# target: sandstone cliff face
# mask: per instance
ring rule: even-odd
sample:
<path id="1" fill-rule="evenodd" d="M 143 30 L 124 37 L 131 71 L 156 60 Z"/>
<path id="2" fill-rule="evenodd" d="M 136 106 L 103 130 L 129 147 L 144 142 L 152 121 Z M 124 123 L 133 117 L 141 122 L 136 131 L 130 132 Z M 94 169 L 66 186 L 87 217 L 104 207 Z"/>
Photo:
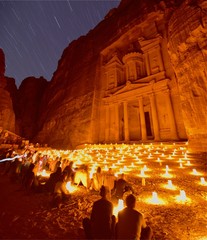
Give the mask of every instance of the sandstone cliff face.
<path id="1" fill-rule="evenodd" d="M 158 0 L 150 1 L 152 0 L 123 0 L 118 8 L 112 10 L 106 15 L 105 19 L 86 35 L 71 43 L 64 51 L 57 68 L 50 83 L 41 92 L 42 96 L 42 100 L 39 92 L 41 84 L 36 88 L 30 80 L 25 81 L 18 96 L 20 97 L 18 121 L 21 122 L 22 135 L 32 138 L 36 130 L 40 132 L 33 139 L 42 143 L 47 143 L 51 146 L 62 148 L 74 148 L 78 145 L 85 143 L 93 143 L 98 142 L 98 134 L 103 130 L 96 127 L 96 122 L 102 118 L 102 113 L 99 111 L 103 95 L 104 79 L 101 74 L 104 60 L 108 61 L 114 56 L 112 50 L 128 44 L 140 30 L 139 38 L 147 40 L 153 35 L 153 38 L 161 36 L 168 44 L 168 49 L 174 71 L 171 70 L 172 67 L 170 63 L 164 59 L 164 63 L 167 77 L 172 80 L 170 85 L 173 102 L 181 106 L 184 123 L 190 148 L 194 151 L 206 151 L 207 137 L 207 123 L 206 119 L 207 113 L 207 99 L 206 94 L 207 82 L 206 78 L 207 74 L 206 62 L 207 58 L 206 13 L 206 1 L 198 0 L 177 0 L 173 1 L 169 0 L 162 1 Z M 36 89 L 28 100 L 28 92 L 33 91 L 33 87 Z M 176 119 L 180 119 L 179 115 L 180 111 L 176 111 Z M 38 98 L 40 102 L 34 105 Z M 182 122 L 179 122 L 180 128 L 182 128 Z M 183 129 L 181 135 L 186 135 Z M 177 87 L 179 90 L 179 95 L 177 95 Z M 141 41 L 137 37 L 137 43 Z"/>
<path id="2" fill-rule="evenodd" d="M 13 98 L 16 102 L 15 106 L 16 120 L 16 125 L 18 134 L 23 137 L 27 139 L 31 140 L 38 131 L 38 127 L 39 111 L 41 101 L 44 94 L 45 89 L 48 83 L 43 77 L 37 78 L 33 77 L 29 77 L 25 79 L 24 79 L 18 90 L 17 94 L 15 96 L 13 93 Z M 10 88 L 10 89 L 12 93 L 12 88 Z"/>
<path id="3" fill-rule="evenodd" d="M 94 136 L 93 123 L 97 121 L 98 116 L 96 111 L 100 98 L 100 94 L 99 90 L 100 84 L 101 57 L 100 53 L 107 45 L 112 44 L 114 40 L 122 35 L 126 30 L 130 29 L 130 26 L 142 21 L 146 17 L 148 12 L 154 9 L 152 1 L 140 1 L 130 0 L 122 3 L 118 9 L 114 10 L 112 15 L 106 16 L 105 20 L 98 24 L 98 26 L 86 35 L 73 42 L 65 49 L 59 62 L 58 67 L 45 93 L 44 98 L 42 103 L 41 116 L 39 123 L 41 130 L 35 139 L 37 141 L 44 142 L 57 147 L 68 147 L 73 148 L 80 144 L 94 142 Z M 146 8 L 148 3 L 149 9 Z M 143 16 L 143 11 L 146 16 Z"/>
<path id="4" fill-rule="evenodd" d="M 207 1 L 185 1 L 173 14 L 169 22 L 168 36 L 169 40 L 169 49 L 171 58 L 175 72 L 176 73 L 181 101 L 182 111 L 184 121 L 189 141 L 189 148 L 193 151 L 206 151 L 207 141 L 207 94 L 206 96 L 207 88 Z"/>
<path id="5" fill-rule="evenodd" d="M 5 59 L 4 54 L 2 49 L 0 49 L 0 127 L 6 130 L 8 130 L 12 132 L 15 132 L 15 115 L 13 110 L 13 106 L 10 94 L 6 89 L 7 85 L 7 80 L 4 75 L 5 71 Z"/>

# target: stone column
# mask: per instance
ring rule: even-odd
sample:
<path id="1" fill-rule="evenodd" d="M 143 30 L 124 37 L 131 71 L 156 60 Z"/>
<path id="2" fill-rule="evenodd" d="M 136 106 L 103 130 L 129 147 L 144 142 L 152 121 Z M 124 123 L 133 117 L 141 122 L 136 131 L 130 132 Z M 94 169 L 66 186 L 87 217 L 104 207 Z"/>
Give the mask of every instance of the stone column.
<path id="1" fill-rule="evenodd" d="M 139 104 L 139 111 L 140 115 L 141 129 L 142 140 L 144 141 L 147 140 L 146 126 L 145 119 L 143 104 L 143 100 L 142 97 L 140 97 L 138 98 Z"/>
<path id="2" fill-rule="evenodd" d="M 176 125 L 174 114 L 174 113 L 173 109 L 170 95 L 170 91 L 169 90 L 165 91 L 166 98 L 165 98 L 167 106 L 167 110 L 169 118 L 168 117 L 171 131 L 171 136 L 173 140 L 178 140 L 177 130 Z"/>
<path id="3" fill-rule="evenodd" d="M 147 76 L 151 75 L 150 74 L 150 70 L 149 63 L 148 54 L 146 53 L 144 53 L 144 58 L 146 69 Z"/>
<path id="4" fill-rule="evenodd" d="M 150 96 L 149 94 L 151 108 L 152 114 L 153 127 L 154 131 L 154 140 L 156 141 L 160 140 L 159 127 L 157 112 L 157 109 L 155 99 L 154 93 L 153 92 Z"/>
<path id="5" fill-rule="evenodd" d="M 109 105 L 105 105 L 105 141 L 108 142 L 109 140 L 109 132 L 110 122 L 109 119 L 110 121 L 109 116 Z"/>
<path id="6" fill-rule="evenodd" d="M 123 103 L 124 107 L 124 133 L 125 141 L 129 141 L 129 133 L 128 118 L 128 103 L 126 102 Z"/>
<path id="7" fill-rule="evenodd" d="M 119 134 L 120 136 L 119 129 L 119 103 L 115 103 L 115 121 L 116 127 L 115 132 L 116 130 L 115 134 L 115 138 L 118 143 L 119 139 Z"/>

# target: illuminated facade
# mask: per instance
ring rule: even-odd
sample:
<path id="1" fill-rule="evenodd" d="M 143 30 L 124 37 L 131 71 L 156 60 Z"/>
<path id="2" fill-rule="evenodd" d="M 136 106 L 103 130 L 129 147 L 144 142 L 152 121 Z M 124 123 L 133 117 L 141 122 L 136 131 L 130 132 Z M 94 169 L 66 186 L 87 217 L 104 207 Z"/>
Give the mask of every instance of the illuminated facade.
<path id="1" fill-rule="evenodd" d="M 99 135 L 99 142 L 118 142 L 143 141 L 152 140 L 156 141 L 175 140 L 181 140 L 187 138 L 183 122 L 180 104 L 180 100 L 176 80 L 170 68 L 170 62 L 166 50 L 166 40 L 161 36 L 148 36 L 148 39 L 141 38 L 135 34 L 126 45 L 122 38 L 102 51 L 102 67 L 101 72 L 102 94 L 102 98 L 100 110 Z M 131 38 L 126 34 L 123 38 Z"/>

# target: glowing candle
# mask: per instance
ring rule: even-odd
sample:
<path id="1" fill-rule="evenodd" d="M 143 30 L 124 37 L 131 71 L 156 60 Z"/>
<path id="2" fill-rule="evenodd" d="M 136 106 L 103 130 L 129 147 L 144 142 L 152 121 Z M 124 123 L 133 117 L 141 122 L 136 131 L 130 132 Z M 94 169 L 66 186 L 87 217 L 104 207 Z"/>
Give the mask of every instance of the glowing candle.
<path id="1" fill-rule="evenodd" d="M 144 169 L 141 169 L 140 174 L 143 178 L 145 176 L 145 172 Z"/>
<path id="2" fill-rule="evenodd" d="M 182 168 L 183 168 L 183 166 L 181 162 L 179 167 Z"/>
<path id="3" fill-rule="evenodd" d="M 145 178 L 142 178 L 142 186 L 145 186 Z"/>
<path id="4" fill-rule="evenodd" d="M 104 167 L 105 172 L 106 171 L 108 171 L 108 166 L 106 164 Z"/>
<path id="5" fill-rule="evenodd" d="M 168 183 L 167 187 L 171 189 L 173 188 L 172 181 L 173 180 L 168 180 Z"/>
<path id="6" fill-rule="evenodd" d="M 119 199 L 118 202 L 118 210 L 121 211 L 124 207 L 124 201 L 121 199 Z"/>
<path id="7" fill-rule="evenodd" d="M 206 185 L 205 179 L 206 178 L 202 177 L 200 179 L 202 185 Z"/>
<path id="8" fill-rule="evenodd" d="M 190 166 L 191 165 L 190 161 L 187 161 L 187 164 L 185 165 Z"/>
<path id="9" fill-rule="evenodd" d="M 187 200 L 185 191 L 184 190 L 180 190 L 180 196 L 179 200 L 184 201 L 186 201 Z"/>
<path id="10" fill-rule="evenodd" d="M 198 173 L 196 169 L 193 169 L 193 174 L 197 175 Z"/>
<path id="11" fill-rule="evenodd" d="M 114 207 L 113 211 L 113 215 L 117 216 L 119 211 L 121 211 L 124 207 L 124 203 L 122 199 L 119 199 L 118 202 L 118 206 Z"/>
<path id="12" fill-rule="evenodd" d="M 157 192 L 152 192 L 152 201 L 151 199 L 152 203 L 159 203 Z"/>
<path id="13" fill-rule="evenodd" d="M 71 193 L 75 191 L 76 191 L 77 187 L 76 186 L 72 186 L 70 181 L 66 183 L 66 189 Z"/>

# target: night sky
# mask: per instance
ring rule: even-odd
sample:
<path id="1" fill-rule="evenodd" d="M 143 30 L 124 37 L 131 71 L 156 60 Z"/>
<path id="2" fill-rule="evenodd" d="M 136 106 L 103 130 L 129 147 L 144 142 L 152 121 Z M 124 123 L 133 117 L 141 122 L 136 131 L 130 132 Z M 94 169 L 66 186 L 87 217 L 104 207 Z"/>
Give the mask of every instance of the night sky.
<path id="1" fill-rule="evenodd" d="M 120 0 L 60 0 L 52 1 L 48 0 L 34 1 L 29 0 L 23 1 L 4 1 L 0 0 L 0 47 L 4 51 L 6 63 L 6 76 L 15 78 L 17 87 L 19 86 L 22 80 L 27 77 L 32 76 L 38 77 L 42 76 L 49 80 L 51 80 L 53 73 L 57 67 L 58 61 L 61 57 L 63 51 L 69 44 L 72 40 L 76 39 L 80 36 L 88 33 L 90 29 L 92 29 L 102 20 L 109 10 L 119 5 Z"/>

